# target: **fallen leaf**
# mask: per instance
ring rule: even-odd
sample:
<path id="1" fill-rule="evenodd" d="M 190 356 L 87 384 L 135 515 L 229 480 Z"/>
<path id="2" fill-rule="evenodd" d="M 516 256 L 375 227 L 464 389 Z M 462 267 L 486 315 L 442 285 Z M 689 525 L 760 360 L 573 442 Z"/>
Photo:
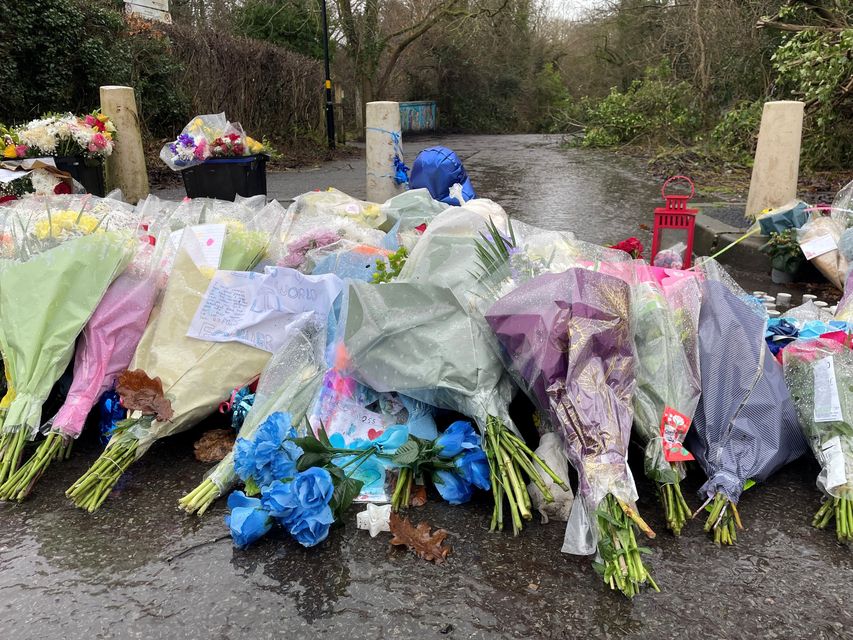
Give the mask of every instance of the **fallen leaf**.
<path id="1" fill-rule="evenodd" d="M 426 522 L 420 522 L 415 527 L 408 518 L 401 517 L 392 511 L 390 518 L 390 530 L 393 535 L 390 544 L 396 546 L 404 546 L 413 551 L 421 558 L 440 565 L 452 551 L 450 545 L 443 544 L 448 534 L 446 530 L 440 528 L 431 533 L 431 525 Z"/>
<path id="2" fill-rule="evenodd" d="M 426 486 L 424 485 L 419 485 L 415 484 L 410 497 L 410 507 L 421 507 L 425 505 L 427 501 Z"/>
<path id="3" fill-rule="evenodd" d="M 164 395 L 162 381 L 158 378 L 151 379 L 142 369 L 126 370 L 119 375 L 116 389 L 120 396 L 121 404 L 129 411 L 139 411 L 145 415 L 154 415 L 159 422 L 169 421 L 174 416 L 171 403 Z"/>
<path id="4" fill-rule="evenodd" d="M 219 462 L 232 450 L 235 440 L 235 432 L 230 429 L 216 429 L 205 432 L 198 441 L 194 443 L 194 452 L 195 458 L 201 462 L 210 463 Z"/>

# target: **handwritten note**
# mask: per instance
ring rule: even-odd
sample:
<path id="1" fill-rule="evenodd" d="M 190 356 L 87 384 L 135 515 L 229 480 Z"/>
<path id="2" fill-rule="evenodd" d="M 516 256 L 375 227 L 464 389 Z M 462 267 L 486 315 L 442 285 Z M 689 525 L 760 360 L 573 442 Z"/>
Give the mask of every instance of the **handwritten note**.
<path id="1" fill-rule="evenodd" d="M 800 247 L 807 260 L 811 260 L 816 257 L 837 249 L 836 241 L 832 235 L 824 235 L 808 241 L 801 244 Z"/>
<path id="2" fill-rule="evenodd" d="M 232 271 L 217 271 L 210 283 L 187 332 L 188 337 L 214 342 L 236 341 L 273 353 L 281 347 L 289 325 L 312 314 L 325 318 L 343 287 L 343 282 L 333 274 L 310 276 L 291 269 L 268 266 L 264 273 Z"/>

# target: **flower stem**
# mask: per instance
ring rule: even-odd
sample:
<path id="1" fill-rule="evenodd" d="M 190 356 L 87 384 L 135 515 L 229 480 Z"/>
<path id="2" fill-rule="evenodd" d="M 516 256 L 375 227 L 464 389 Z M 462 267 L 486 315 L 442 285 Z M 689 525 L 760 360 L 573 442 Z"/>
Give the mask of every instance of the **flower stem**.
<path id="1" fill-rule="evenodd" d="M 38 480 L 44 473 L 55 458 L 60 458 L 64 453 L 65 444 L 63 435 L 52 431 L 39 446 L 33 456 L 0 486 L 0 500 L 12 500 L 21 501 L 30 493 Z"/>

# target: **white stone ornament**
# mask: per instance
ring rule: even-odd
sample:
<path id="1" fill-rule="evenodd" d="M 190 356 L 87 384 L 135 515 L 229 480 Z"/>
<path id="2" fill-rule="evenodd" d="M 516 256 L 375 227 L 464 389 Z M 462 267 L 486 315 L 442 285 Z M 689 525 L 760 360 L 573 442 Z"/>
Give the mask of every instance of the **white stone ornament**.
<path id="1" fill-rule="evenodd" d="M 391 504 L 377 505 L 368 503 L 366 510 L 357 514 L 357 528 L 367 530 L 370 532 L 371 537 L 376 537 L 377 533 L 390 531 L 390 526 Z"/>

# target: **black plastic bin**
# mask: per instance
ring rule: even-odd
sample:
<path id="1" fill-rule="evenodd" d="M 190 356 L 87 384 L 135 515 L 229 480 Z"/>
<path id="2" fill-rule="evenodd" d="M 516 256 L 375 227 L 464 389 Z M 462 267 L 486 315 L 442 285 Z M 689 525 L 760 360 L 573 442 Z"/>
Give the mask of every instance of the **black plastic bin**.
<path id="1" fill-rule="evenodd" d="M 269 158 L 264 153 L 250 156 L 227 158 L 212 158 L 199 165 L 187 168 L 181 171 L 187 196 L 191 198 L 205 197 L 233 201 L 238 194 L 245 197 L 267 194 L 266 176 L 266 162 Z"/>
<path id="2" fill-rule="evenodd" d="M 83 156 L 63 156 L 61 157 L 54 157 L 54 161 L 57 168 L 70 174 L 78 182 L 84 187 L 87 192 L 97 196 L 105 197 L 105 188 L 104 167 L 102 159 L 87 158 Z"/>

